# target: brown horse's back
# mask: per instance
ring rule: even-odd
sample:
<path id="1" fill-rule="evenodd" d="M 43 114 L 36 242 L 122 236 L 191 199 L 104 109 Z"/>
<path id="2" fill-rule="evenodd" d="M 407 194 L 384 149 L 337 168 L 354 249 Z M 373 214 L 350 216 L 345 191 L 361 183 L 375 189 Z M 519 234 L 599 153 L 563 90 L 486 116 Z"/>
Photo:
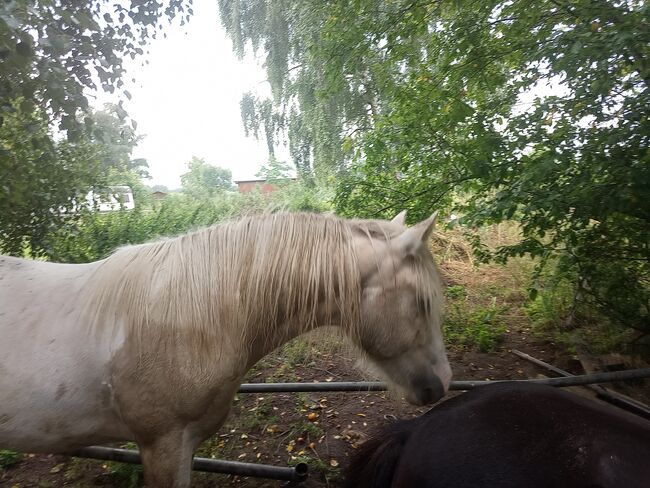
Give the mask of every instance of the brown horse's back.
<path id="1" fill-rule="evenodd" d="M 513 382 L 496 384 L 479 388 L 445 402 L 418 419 L 396 423 L 363 446 L 349 467 L 348 486 L 361 487 L 430 487 L 442 488 L 557 487 L 647 488 L 650 484 L 650 422 L 566 392 L 546 386 Z"/>

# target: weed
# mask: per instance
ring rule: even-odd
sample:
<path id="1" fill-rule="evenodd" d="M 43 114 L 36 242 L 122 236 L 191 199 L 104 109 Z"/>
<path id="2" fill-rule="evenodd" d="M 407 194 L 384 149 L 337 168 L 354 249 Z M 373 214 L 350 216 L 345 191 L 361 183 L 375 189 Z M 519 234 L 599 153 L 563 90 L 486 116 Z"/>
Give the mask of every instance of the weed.
<path id="1" fill-rule="evenodd" d="M 0 469 L 6 469 L 18 463 L 22 460 L 23 454 L 8 450 L 0 450 Z"/>
<path id="2" fill-rule="evenodd" d="M 301 420 L 292 424 L 291 429 L 291 435 L 295 437 L 306 437 L 312 440 L 316 440 L 322 436 L 324 432 L 316 423 L 305 420 Z M 307 412 L 308 412 L 309 408 L 314 402 L 310 399 L 309 395 L 303 392 L 295 394 L 296 408 L 296 412 L 301 419 L 304 419 Z"/>
<path id="3" fill-rule="evenodd" d="M 461 285 L 448 286 L 444 294 L 450 299 L 455 300 L 459 300 L 467 298 L 467 291 L 465 287 Z"/>
<path id="4" fill-rule="evenodd" d="M 111 462 L 109 461 L 105 463 L 107 473 L 113 481 L 115 485 L 125 488 L 135 488 L 141 484 L 143 473 L 142 465 L 116 462 Z M 138 449 L 138 447 L 133 441 L 120 446 L 125 449 Z"/>
<path id="5" fill-rule="evenodd" d="M 143 470 L 141 465 L 111 462 L 107 462 L 106 465 L 109 474 L 114 481 L 116 485 L 125 488 L 134 488 L 140 485 L 142 477 Z"/>
<path id="6" fill-rule="evenodd" d="M 541 289 L 532 300 L 527 303 L 525 307 L 525 312 L 531 319 L 533 326 L 539 329 L 546 329 L 559 326 L 567 316 L 573 301 L 574 296 L 573 287 L 565 281 L 563 281 Z"/>
<path id="7" fill-rule="evenodd" d="M 266 382 L 270 383 L 277 382 L 292 382 L 297 380 L 297 376 L 295 372 L 295 367 L 288 362 L 284 361 L 272 373 L 267 376 Z"/>
<path id="8" fill-rule="evenodd" d="M 241 425 L 243 429 L 248 430 L 260 429 L 266 425 L 279 422 L 276 416 L 271 415 L 272 409 L 271 399 L 268 397 L 257 397 L 255 406 L 249 409 L 241 419 Z"/>
<path id="9" fill-rule="evenodd" d="M 286 344 L 282 349 L 281 353 L 286 360 L 286 365 L 295 366 L 305 363 L 309 357 L 310 353 L 310 345 L 305 339 L 297 338 Z"/>
<path id="10" fill-rule="evenodd" d="M 316 424 L 312 422 L 306 421 L 301 421 L 291 424 L 291 437 L 305 437 L 309 440 L 316 440 L 324 435 L 324 431 Z"/>
<path id="11" fill-rule="evenodd" d="M 444 327 L 445 338 L 451 344 L 461 347 L 476 347 L 483 352 L 488 352 L 494 350 L 506 331 L 506 327 L 501 323 L 502 315 L 507 308 L 496 304 L 496 298 L 493 298 L 492 302 L 488 307 L 478 306 L 472 307 L 466 302 L 452 302 L 448 311 Z"/>

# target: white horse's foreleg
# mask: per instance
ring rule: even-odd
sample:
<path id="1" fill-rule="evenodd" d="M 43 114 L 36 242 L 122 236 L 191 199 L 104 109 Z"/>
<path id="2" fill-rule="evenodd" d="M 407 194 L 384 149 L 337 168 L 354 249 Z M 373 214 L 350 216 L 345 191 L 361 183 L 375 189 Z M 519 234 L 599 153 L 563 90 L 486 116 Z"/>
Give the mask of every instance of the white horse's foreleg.
<path id="1" fill-rule="evenodd" d="M 144 472 L 145 485 L 149 488 L 190 488 L 192 458 L 198 442 L 188 439 L 182 430 L 173 432 L 139 444 Z"/>

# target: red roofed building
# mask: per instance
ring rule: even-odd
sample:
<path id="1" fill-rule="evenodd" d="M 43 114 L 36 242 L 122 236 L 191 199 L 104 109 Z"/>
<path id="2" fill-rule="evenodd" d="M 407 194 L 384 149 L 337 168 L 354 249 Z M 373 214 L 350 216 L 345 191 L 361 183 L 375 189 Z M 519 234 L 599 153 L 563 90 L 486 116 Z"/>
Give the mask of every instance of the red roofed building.
<path id="1" fill-rule="evenodd" d="M 258 188 L 261 194 L 269 194 L 274 192 L 279 189 L 277 186 L 269 182 L 265 179 L 256 179 L 254 180 L 242 180 L 234 182 L 237 186 L 240 193 L 248 193 Z M 296 178 L 292 178 L 293 181 Z"/>

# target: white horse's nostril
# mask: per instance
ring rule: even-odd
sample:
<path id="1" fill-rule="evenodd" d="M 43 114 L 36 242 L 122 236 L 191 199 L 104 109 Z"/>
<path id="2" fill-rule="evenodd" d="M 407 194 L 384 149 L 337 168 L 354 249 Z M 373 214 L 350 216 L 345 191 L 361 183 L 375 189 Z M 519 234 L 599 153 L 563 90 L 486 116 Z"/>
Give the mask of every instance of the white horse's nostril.
<path id="1" fill-rule="evenodd" d="M 445 390 L 442 382 L 438 376 L 434 374 L 427 374 L 426 376 L 416 379 L 413 383 L 414 390 L 416 397 L 416 403 L 420 405 L 425 405 L 434 403 L 441 399 L 445 394 Z"/>

